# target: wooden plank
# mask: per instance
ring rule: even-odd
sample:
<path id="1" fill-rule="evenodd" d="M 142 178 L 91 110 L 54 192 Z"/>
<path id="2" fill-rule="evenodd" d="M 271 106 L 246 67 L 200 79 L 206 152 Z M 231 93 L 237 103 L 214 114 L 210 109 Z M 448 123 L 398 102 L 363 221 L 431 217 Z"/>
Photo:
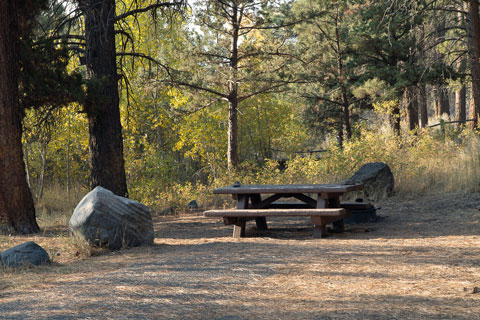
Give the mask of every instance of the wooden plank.
<path id="1" fill-rule="evenodd" d="M 235 209 L 213 210 L 205 211 L 204 215 L 208 217 L 257 217 L 280 216 L 331 216 L 333 217 L 346 215 L 347 211 L 342 208 L 324 208 L 322 209 Z"/>
<path id="2" fill-rule="evenodd" d="M 252 209 L 262 209 L 268 207 L 269 207 L 270 204 L 279 199 L 285 196 L 286 195 L 280 194 L 275 194 L 263 200 L 261 200 L 260 194 L 254 194 L 250 195 L 252 198 L 253 199 L 258 199 L 256 200 L 252 200 L 252 205 L 249 207 Z M 260 197 L 260 201 L 256 201 L 259 199 L 254 197 L 256 196 Z"/>
<path id="3" fill-rule="evenodd" d="M 295 194 L 292 196 L 299 200 L 310 205 L 310 206 L 315 207 L 317 203 L 317 201 L 310 197 L 303 194 Z"/>
<path id="4" fill-rule="evenodd" d="M 371 203 L 367 202 L 342 202 L 341 204 L 340 202 L 340 207 L 351 210 L 364 210 L 372 208 L 373 206 Z"/>
<path id="5" fill-rule="evenodd" d="M 342 194 L 348 192 L 363 189 L 363 185 L 359 184 L 354 185 L 340 184 L 308 184 L 302 185 L 291 184 L 287 185 L 242 185 L 238 187 L 234 187 L 230 186 L 226 187 L 218 188 L 213 191 L 214 194 L 249 194 L 278 193 L 286 194 L 291 193 L 338 193 Z"/>
<path id="6" fill-rule="evenodd" d="M 300 202 L 275 202 L 271 204 L 270 204 L 268 208 L 275 209 L 300 209 L 315 208 L 308 204 Z"/>

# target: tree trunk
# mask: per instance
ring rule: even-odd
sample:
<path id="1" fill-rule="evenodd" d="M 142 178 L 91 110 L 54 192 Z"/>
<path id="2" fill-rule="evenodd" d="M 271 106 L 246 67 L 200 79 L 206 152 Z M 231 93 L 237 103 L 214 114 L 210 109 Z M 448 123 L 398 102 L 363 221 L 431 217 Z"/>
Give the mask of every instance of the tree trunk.
<path id="1" fill-rule="evenodd" d="M 434 90 L 434 104 L 435 114 L 438 118 L 444 114 L 450 115 L 450 106 L 448 96 L 448 89 L 442 86 L 437 86 Z"/>
<path id="2" fill-rule="evenodd" d="M 238 167 L 239 162 L 238 151 L 238 76 L 238 46 L 240 22 L 239 11 L 238 5 L 234 2 L 232 6 L 231 24 L 232 26 L 232 37 L 230 62 L 230 66 L 232 69 L 232 77 L 229 81 L 228 85 L 229 89 L 229 95 L 228 133 L 227 160 L 228 168 L 230 169 Z"/>
<path id="3" fill-rule="evenodd" d="M 30 169 L 29 156 L 29 151 L 28 144 L 27 142 L 24 146 L 24 157 L 26 174 L 26 178 L 27 184 L 31 191 L 32 188 L 31 179 Z"/>
<path id="4" fill-rule="evenodd" d="M 420 86 L 418 89 L 419 97 L 418 95 L 419 105 L 419 114 L 420 112 L 419 119 L 419 126 L 420 128 L 424 128 L 428 126 L 428 111 L 426 93 L 426 88 L 425 84 L 420 84 Z"/>
<path id="5" fill-rule="evenodd" d="M 70 176 L 70 154 L 71 142 L 71 138 L 70 134 L 71 126 L 70 114 L 68 112 L 68 127 L 67 132 L 66 161 L 66 188 L 68 200 L 69 202 L 70 200 L 71 185 Z"/>
<path id="6" fill-rule="evenodd" d="M 468 45 L 472 79 L 472 90 L 470 108 L 469 118 L 474 120 L 470 124 L 470 128 L 476 128 L 478 124 L 478 116 L 480 112 L 480 63 L 479 59 L 480 55 L 480 25 L 479 6 L 477 0 L 470 0 L 469 2 L 464 4 L 468 6 L 469 18 L 469 23 L 467 23 L 468 41 Z"/>
<path id="7" fill-rule="evenodd" d="M 0 1 L 0 220 L 7 223 L 20 233 L 33 233 L 39 231 L 35 216 L 35 210 L 31 192 L 27 184 L 21 141 L 22 130 L 18 92 L 18 73 L 17 56 L 19 32 L 18 25 L 18 10 L 16 1 Z"/>
<path id="8" fill-rule="evenodd" d="M 37 185 L 37 190 L 36 199 L 37 201 L 41 199 L 43 197 L 44 183 L 46 168 L 47 160 L 46 156 L 48 143 L 42 142 L 41 143 L 39 151 L 41 159 L 41 165 L 40 174 L 38 178 Z"/>
<path id="9" fill-rule="evenodd" d="M 229 110 L 228 133 L 227 159 L 228 167 L 229 169 L 236 168 L 239 162 L 238 155 L 238 100 L 229 101 Z"/>
<path id="10" fill-rule="evenodd" d="M 412 86 L 404 89 L 404 102 L 406 113 L 406 120 L 408 124 L 408 127 L 410 131 L 416 130 L 418 127 L 418 96 L 416 88 Z"/>
<path id="11" fill-rule="evenodd" d="M 344 136 L 343 123 L 339 123 L 337 127 L 337 144 L 340 149 L 343 149 L 344 143 Z"/>
<path id="12" fill-rule="evenodd" d="M 440 92 L 441 94 L 440 96 L 441 114 L 445 114 L 449 115 L 451 114 L 450 109 L 449 95 L 449 91 L 448 88 L 444 87 L 442 87 Z"/>
<path id="13" fill-rule="evenodd" d="M 335 17 L 335 37 L 337 60 L 337 78 L 340 83 L 341 87 L 343 104 L 343 120 L 345 128 L 345 134 L 341 126 L 338 130 L 338 143 L 341 148 L 343 147 L 343 143 L 345 139 L 351 139 L 352 134 L 351 130 L 350 113 L 349 107 L 350 103 L 345 82 L 344 70 L 343 61 L 343 51 L 341 45 L 341 39 L 339 27 L 339 21 L 340 17 L 338 8 L 337 6 Z"/>
<path id="14" fill-rule="evenodd" d="M 399 106 L 395 106 L 390 115 L 390 122 L 392 127 L 393 133 L 396 136 L 400 136 L 401 132 L 401 125 L 400 120 L 401 122 L 400 112 L 400 108 Z"/>
<path id="15" fill-rule="evenodd" d="M 85 53 L 87 72 L 87 77 L 89 78 L 88 97 L 85 104 L 89 125 L 89 141 L 91 165 L 91 187 L 102 186 L 121 196 L 128 196 L 124 164 L 122 129 L 120 117 L 117 68 L 116 61 L 115 34 L 114 26 L 115 8 L 115 0 L 79 0 L 85 19 L 86 49 Z"/>
<path id="16" fill-rule="evenodd" d="M 466 115 L 466 87 L 463 83 L 460 88 L 458 88 L 455 92 L 455 120 L 458 121 L 464 121 L 456 124 L 457 129 L 461 129 L 465 125 Z"/>

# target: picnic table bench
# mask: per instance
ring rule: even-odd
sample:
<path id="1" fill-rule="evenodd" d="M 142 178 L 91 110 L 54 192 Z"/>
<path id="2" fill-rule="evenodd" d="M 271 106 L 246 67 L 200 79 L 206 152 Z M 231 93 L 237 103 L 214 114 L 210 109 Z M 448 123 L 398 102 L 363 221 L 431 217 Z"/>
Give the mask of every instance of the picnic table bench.
<path id="1" fill-rule="evenodd" d="M 340 196 L 350 191 L 362 190 L 363 185 L 359 184 L 353 185 L 341 184 L 269 185 L 241 185 L 237 183 L 231 186 L 214 189 L 213 194 L 231 194 L 233 198 L 237 200 L 237 209 L 208 210 L 204 214 L 208 217 L 222 217 L 226 225 L 234 225 L 233 237 L 245 237 L 246 222 L 254 219 L 258 230 L 267 230 L 266 217 L 285 217 L 306 216 L 310 217 L 314 228 L 314 235 L 323 238 L 326 234 L 326 226 L 332 222 L 335 231 L 340 232 L 344 229 L 343 220 L 349 216 L 352 210 L 372 206 L 367 203 L 340 203 Z M 281 198 L 295 198 L 301 202 L 275 202 Z M 307 194 L 317 194 L 317 199 L 313 198 Z M 262 195 L 270 195 L 262 198 Z"/>

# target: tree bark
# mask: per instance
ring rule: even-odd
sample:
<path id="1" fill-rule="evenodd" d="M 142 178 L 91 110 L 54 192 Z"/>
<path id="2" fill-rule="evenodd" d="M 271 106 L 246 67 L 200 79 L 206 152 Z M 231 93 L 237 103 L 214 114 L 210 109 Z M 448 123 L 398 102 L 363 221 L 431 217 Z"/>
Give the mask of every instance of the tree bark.
<path id="1" fill-rule="evenodd" d="M 344 136 L 343 123 L 339 123 L 337 127 L 337 144 L 340 149 L 343 149 L 344 143 Z"/>
<path id="2" fill-rule="evenodd" d="M 37 189 L 36 200 L 38 201 L 43 197 L 44 183 L 46 169 L 47 159 L 47 148 L 48 144 L 42 141 L 40 147 L 39 151 L 41 159 L 41 163 L 40 174 L 38 178 L 37 185 Z"/>
<path id="3" fill-rule="evenodd" d="M 341 44 L 341 39 L 339 27 L 339 21 L 340 17 L 338 7 L 337 8 L 335 18 L 335 39 L 337 59 L 337 78 L 339 82 L 341 87 L 343 108 L 343 120 L 345 128 L 345 133 L 341 126 L 338 130 L 338 144 L 342 149 L 345 138 L 348 140 L 352 137 L 350 117 L 350 103 L 346 85 L 345 82 L 343 56 L 343 50 Z"/>
<path id="4" fill-rule="evenodd" d="M 471 0 L 464 4 L 468 6 L 469 18 L 469 23 L 467 23 L 469 57 L 470 61 L 472 81 L 472 91 L 470 107 L 469 118 L 474 120 L 469 124 L 472 129 L 477 127 L 480 110 L 480 63 L 479 59 L 480 55 L 480 26 L 479 5 L 477 0 Z"/>
<path id="5" fill-rule="evenodd" d="M 233 2 L 231 20 L 232 30 L 232 41 L 231 48 L 230 65 L 232 69 L 232 77 L 229 82 L 228 86 L 229 90 L 228 123 L 228 134 L 227 157 L 228 168 L 230 169 L 238 167 L 239 162 L 238 151 L 238 105 L 239 101 L 238 94 L 238 46 L 240 22 L 241 18 L 239 15 L 239 8 L 237 4 Z"/>
<path id="6" fill-rule="evenodd" d="M 426 93 L 426 88 L 425 84 L 420 84 L 418 89 L 419 95 L 418 99 L 419 101 L 419 114 L 420 112 L 419 119 L 419 126 L 420 128 L 424 128 L 428 126 L 428 111 Z"/>
<path id="7" fill-rule="evenodd" d="M 85 53 L 87 72 L 87 78 L 89 78 L 88 97 L 85 104 L 89 125 L 89 140 L 91 167 L 91 187 L 102 186 L 121 196 L 128 196 L 124 164 L 122 129 L 120 117 L 117 68 L 116 61 L 115 32 L 114 28 L 115 6 L 115 0 L 78 0 L 84 15 L 85 25 L 86 49 Z"/>
<path id="8" fill-rule="evenodd" d="M 239 162 L 238 155 L 238 103 L 235 99 L 229 102 L 229 110 L 228 133 L 227 157 L 228 169 L 236 168 Z"/>
<path id="9" fill-rule="evenodd" d="M 407 120 L 409 130 L 412 131 L 417 129 L 419 120 L 418 113 L 418 96 L 417 92 L 416 87 L 410 86 L 412 87 L 405 88 L 404 93 L 404 98 L 403 98 L 405 106 L 406 114 L 406 122 Z"/>
<path id="10" fill-rule="evenodd" d="M 466 87 L 463 83 L 460 88 L 458 88 L 455 92 L 455 120 L 458 121 L 463 121 L 456 124 L 457 129 L 461 129 L 465 125 L 466 115 Z"/>
<path id="11" fill-rule="evenodd" d="M 0 1 L 0 221 L 11 225 L 17 233 L 33 233 L 39 231 L 35 216 L 35 210 L 31 192 L 27 184 L 21 141 L 22 131 L 18 91 L 18 40 L 20 35 L 18 23 L 19 12 L 16 1 Z"/>
<path id="12" fill-rule="evenodd" d="M 438 118 L 444 114 L 450 115 L 450 106 L 448 96 L 448 89 L 442 86 L 437 86 L 434 90 L 434 104 L 435 114 Z"/>

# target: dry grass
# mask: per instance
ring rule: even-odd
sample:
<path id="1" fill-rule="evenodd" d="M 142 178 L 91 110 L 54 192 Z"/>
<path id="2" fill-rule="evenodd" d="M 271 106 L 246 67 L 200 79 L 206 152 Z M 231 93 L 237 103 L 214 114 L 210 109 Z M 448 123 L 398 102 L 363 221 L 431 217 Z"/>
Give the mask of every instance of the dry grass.
<path id="1" fill-rule="evenodd" d="M 65 226 L 54 229 L 46 228 L 44 234 L 32 237 L 0 236 L 2 247 L 32 239 L 52 252 L 60 253 L 53 266 L 15 271 L 2 271 L 0 283 L 0 308 L 4 318 L 79 318 L 249 319 L 480 319 L 480 293 L 473 293 L 480 285 L 480 213 L 477 208 L 480 203 L 480 194 L 447 194 L 413 199 L 392 199 L 381 204 L 380 221 L 376 223 L 348 226 L 346 232 L 323 239 L 312 239 L 308 219 L 271 219 L 270 231 L 260 234 L 253 228 L 247 230 L 248 239 L 231 239 L 231 226 L 225 226 L 217 219 L 207 219 L 201 216 L 159 217 L 155 219 L 156 240 L 154 246 L 126 250 L 87 258 L 75 256 L 68 242 Z"/>

